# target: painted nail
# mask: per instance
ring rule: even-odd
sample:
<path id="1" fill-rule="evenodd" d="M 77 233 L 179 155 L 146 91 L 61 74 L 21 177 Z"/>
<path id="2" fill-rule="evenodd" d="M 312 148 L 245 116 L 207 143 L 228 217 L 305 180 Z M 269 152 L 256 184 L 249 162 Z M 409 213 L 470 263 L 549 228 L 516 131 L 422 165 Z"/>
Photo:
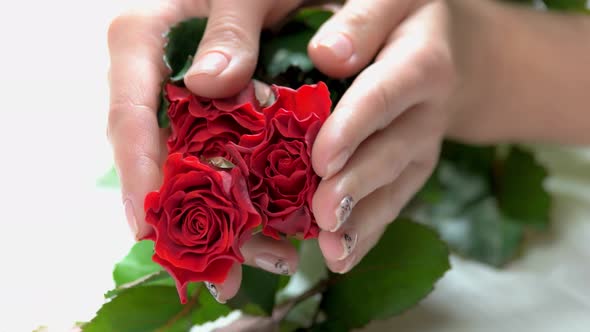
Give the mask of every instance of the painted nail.
<path id="1" fill-rule="evenodd" d="M 336 223 L 335 227 L 330 232 L 335 232 L 347 221 L 351 214 L 354 202 L 353 198 L 349 195 L 346 195 L 341 201 L 339 205 L 336 210 Z"/>
<path id="2" fill-rule="evenodd" d="M 341 152 L 327 165 L 326 170 L 326 176 L 323 178 L 326 179 L 332 176 L 342 169 L 350 157 L 350 154 L 348 150 L 345 150 Z"/>
<path id="3" fill-rule="evenodd" d="M 341 270 L 337 271 L 335 271 L 336 273 L 343 274 L 349 272 L 352 268 L 356 260 L 356 258 L 353 254 L 353 256 L 349 257 L 345 265 Z"/>
<path id="4" fill-rule="evenodd" d="M 330 49 L 336 59 L 343 61 L 349 59 L 353 53 L 353 48 L 351 40 L 348 37 L 341 33 L 335 33 L 327 35 L 319 40 L 318 45 Z"/>
<path id="5" fill-rule="evenodd" d="M 137 220 L 135 216 L 135 212 L 133 204 L 131 200 L 130 199 L 126 199 L 123 204 L 124 206 L 125 213 L 128 224 L 135 238 L 136 237 L 137 239 L 138 233 L 138 227 Z"/>
<path id="6" fill-rule="evenodd" d="M 212 76 L 216 76 L 220 74 L 229 64 L 229 60 L 226 56 L 221 53 L 217 52 L 210 52 L 198 58 L 194 63 L 192 67 L 187 74 L 187 76 L 205 74 Z"/>
<path id="7" fill-rule="evenodd" d="M 271 254 L 262 254 L 255 257 L 255 262 L 258 267 L 269 272 L 277 274 L 286 275 L 290 275 L 290 270 L 289 266 L 286 261 L 281 258 L 275 256 Z"/>
<path id="8" fill-rule="evenodd" d="M 348 233 L 343 233 L 341 237 L 341 242 L 343 249 L 343 253 L 341 257 L 337 260 L 343 260 L 350 256 L 356 246 L 358 238 L 358 235 L 355 233 L 346 232 Z"/>
<path id="9" fill-rule="evenodd" d="M 209 282 L 203 282 L 210 293 L 215 299 L 218 302 L 222 304 L 226 302 L 221 300 L 219 298 L 219 292 L 216 286 L 213 284 Z"/>

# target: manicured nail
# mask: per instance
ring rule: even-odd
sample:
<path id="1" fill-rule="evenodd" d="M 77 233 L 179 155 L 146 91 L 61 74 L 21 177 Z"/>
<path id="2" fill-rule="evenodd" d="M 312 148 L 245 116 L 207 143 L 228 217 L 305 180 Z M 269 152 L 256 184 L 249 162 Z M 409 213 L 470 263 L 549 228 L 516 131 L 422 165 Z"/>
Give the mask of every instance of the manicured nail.
<path id="1" fill-rule="evenodd" d="M 336 210 L 336 223 L 335 227 L 330 232 L 335 232 L 347 221 L 351 214 L 354 202 L 353 198 L 350 195 L 346 195 L 341 201 L 339 205 Z"/>
<path id="2" fill-rule="evenodd" d="M 289 275 L 291 271 L 290 270 L 289 266 L 286 261 L 281 258 L 275 256 L 271 254 L 262 254 L 255 257 L 255 262 L 258 267 L 269 272 L 282 275 Z"/>
<path id="3" fill-rule="evenodd" d="M 353 256 L 349 257 L 345 265 L 341 270 L 338 271 L 334 271 L 337 273 L 342 274 L 349 272 L 352 268 L 356 260 L 356 258 L 353 254 Z"/>
<path id="4" fill-rule="evenodd" d="M 219 292 L 216 286 L 213 284 L 209 282 L 203 282 L 210 293 L 214 298 L 216 301 L 222 304 L 226 302 L 221 300 L 219 298 Z"/>
<path id="5" fill-rule="evenodd" d="M 350 152 L 349 154 L 348 150 L 345 150 L 341 152 L 330 162 L 329 162 L 326 168 L 326 176 L 323 178 L 325 179 L 329 178 L 334 175 L 343 168 L 346 163 L 350 157 Z"/>
<path id="6" fill-rule="evenodd" d="M 212 76 L 216 76 L 220 74 L 228 65 L 229 61 L 227 57 L 221 53 L 217 52 L 211 52 L 199 57 L 196 60 L 191 68 L 187 74 L 187 76 L 205 74 Z"/>
<path id="7" fill-rule="evenodd" d="M 340 33 L 334 33 L 326 36 L 320 39 L 317 46 L 321 46 L 330 49 L 334 56 L 339 60 L 343 61 L 348 59 L 352 56 L 353 52 L 353 48 L 351 40 L 346 36 Z"/>
<path id="8" fill-rule="evenodd" d="M 343 249 L 343 255 L 337 260 L 343 260 L 350 256 L 356 246 L 358 238 L 358 234 L 354 233 L 347 232 L 342 234 L 341 238 L 341 242 Z"/>
<path id="9" fill-rule="evenodd" d="M 137 220 L 135 216 L 135 212 L 133 204 L 131 200 L 130 199 L 126 199 L 123 204 L 124 206 L 125 213 L 128 224 L 135 238 L 136 237 L 138 236 L 138 227 Z"/>

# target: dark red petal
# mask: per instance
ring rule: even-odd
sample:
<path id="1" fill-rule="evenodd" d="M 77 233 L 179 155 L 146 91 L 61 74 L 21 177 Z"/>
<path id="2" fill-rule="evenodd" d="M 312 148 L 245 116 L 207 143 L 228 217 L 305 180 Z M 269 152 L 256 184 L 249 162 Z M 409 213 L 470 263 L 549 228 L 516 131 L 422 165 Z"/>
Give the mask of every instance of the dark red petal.
<path id="1" fill-rule="evenodd" d="M 196 272 L 188 269 L 180 268 L 163 259 L 156 254 L 152 256 L 152 260 L 162 266 L 172 277 L 175 281 L 180 300 L 183 304 L 187 302 L 187 286 L 189 282 L 197 282 L 206 281 L 217 284 L 222 283 L 225 281 L 234 262 L 229 259 L 220 259 L 210 262 L 206 271 Z"/>
<path id="2" fill-rule="evenodd" d="M 167 99 L 171 102 L 187 99 L 192 94 L 188 89 L 174 85 L 175 84 L 168 83 L 165 87 L 166 95 Z"/>

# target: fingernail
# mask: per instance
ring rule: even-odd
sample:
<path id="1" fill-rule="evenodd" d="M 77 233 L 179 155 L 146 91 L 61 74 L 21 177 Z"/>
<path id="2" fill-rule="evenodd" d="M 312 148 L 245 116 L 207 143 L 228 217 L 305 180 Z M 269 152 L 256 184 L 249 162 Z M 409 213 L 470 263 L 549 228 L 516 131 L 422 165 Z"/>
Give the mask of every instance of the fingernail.
<path id="1" fill-rule="evenodd" d="M 226 302 L 219 299 L 219 292 L 216 286 L 213 284 L 209 282 L 203 282 L 210 293 L 214 298 L 217 302 L 224 304 Z"/>
<path id="2" fill-rule="evenodd" d="M 127 221 L 130 228 L 135 238 L 138 234 L 138 227 L 137 220 L 135 216 L 135 212 L 133 204 L 131 200 L 130 199 L 126 199 L 123 204 L 124 204 L 124 208 Z"/>
<path id="3" fill-rule="evenodd" d="M 186 76 L 205 74 L 212 76 L 217 76 L 228 66 L 229 62 L 228 58 L 220 52 L 210 52 L 198 58 L 194 63 L 189 72 Z"/>
<path id="4" fill-rule="evenodd" d="M 350 256 L 350 255 L 353 251 L 355 247 L 357 242 L 358 236 L 356 233 L 351 233 L 347 232 L 342 234 L 341 238 L 341 242 L 343 249 L 343 253 L 341 257 L 337 260 L 343 260 Z"/>
<path id="5" fill-rule="evenodd" d="M 334 56 L 339 60 L 343 61 L 348 59 L 352 56 L 353 52 L 353 48 L 351 40 L 346 36 L 341 33 L 334 33 L 328 35 L 324 37 L 319 40 L 318 45 L 330 49 Z"/>
<path id="6" fill-rule="evenodd" d="M 346 195 L 341 201 L 335 212 L 336 218 L 336 223 L 335 227 L 330 232 L 335 232 L 347 221 L 351 214 L 354 202 L 353 198 L 349 195 Z"/>
<path id="7" fill-rule="evenodd" d="M 348 272 L 351 270 L 356 259 L 357 258 L 353 255 L 354 256 L 349 257 L 345 265 L 341 270 L 337 271 L 335 271 L 336 273 L 343 274 Z"/>
<path id="8" fill-rule="evenodd" d="M 330 162 L 329 162 L 326 168 L 326 175 L 323 179 L 328 179 L 342 169 L 350 157 L 350 152 L 349 154 L 348 150 L 345 150 L 341 152 Z"/>
<path id="9" fill-rule="evenodd" d="M 271 254 L 262 254 L 255 257 L 255 262 L 258 267 L 269 272 L 276 274 L 285 275 L 289 275 L 291 271 L 290 270 L 289 266 L 285 260 L 281 258 L 275 256 Z"/>

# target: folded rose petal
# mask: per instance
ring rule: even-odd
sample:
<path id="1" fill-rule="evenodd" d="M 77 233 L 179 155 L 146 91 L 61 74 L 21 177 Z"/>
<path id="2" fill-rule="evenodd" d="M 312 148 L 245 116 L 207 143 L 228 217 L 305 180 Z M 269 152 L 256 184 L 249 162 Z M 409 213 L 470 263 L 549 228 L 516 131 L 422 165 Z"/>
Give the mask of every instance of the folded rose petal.
<path id="1" fill-rule="evenodd" d="M 253 83 L 234 97 L 222 99 L 209 99 L 194 95 L 185 88 L 176 86 L 168 83 L 165 88 L 167 98 L 170 103 L 168 110 L 172 132 L 168 142 L 169 153 L 177 152 L 207 158 L 218 156 L 231 159 L 224 146 L 231 142 L 238 143 L 242 135 L 250 135 L 260 133 L 264 128 L 264 118 L 259 104 L 255 96 Z"/>
<path id="2" fill-rule="evenodd" d="M 312 238 L 318 235 L 319 230 L 311 211 L 311 202 L 320 180 L 319 176 L 314 172 L 311 161 L 311 150 L 319 129 L 330 113 L 331 102 L 329 92 L 325 84 L 303 86 L 297 90 L 275 86 L 273 90 L 276 96 L 276 102 L 263 110 L 266 122 L 265 131 L 254 135 L 244 135 L 239 143 L 233 146 L 235 154 L 239 153 L 242 163 L 241 168 L 249 174 L 248 179 L 252 200 L 263 216 L 263 234 L 279 239 L 281 234 L 300 236 L 304 238 Z"/>
<path id="3" fill-rule="evenodd" d="M 164 167 L 164 181 L 159 191 L 148 194 L 145 201 L 146 221 L 156 230 L 148 237 L 156 242 L 153 260 L 163 266 L 175 279 L 181 302 L 186 303 L 186 287 L 189 282 L 204 281 L 219 283 L 224 282 L 232 265 L 237 262 L 241 264 L 244 260 L 239 248 L 250 236 L 253 228 L 261 224 L 261 217 L 250 201 L 245 179 L 240 169 L 236 168 L 226 171 L 217 169 L 193 156 L 184 157 L 179 152 L 169 155 Z"/>

